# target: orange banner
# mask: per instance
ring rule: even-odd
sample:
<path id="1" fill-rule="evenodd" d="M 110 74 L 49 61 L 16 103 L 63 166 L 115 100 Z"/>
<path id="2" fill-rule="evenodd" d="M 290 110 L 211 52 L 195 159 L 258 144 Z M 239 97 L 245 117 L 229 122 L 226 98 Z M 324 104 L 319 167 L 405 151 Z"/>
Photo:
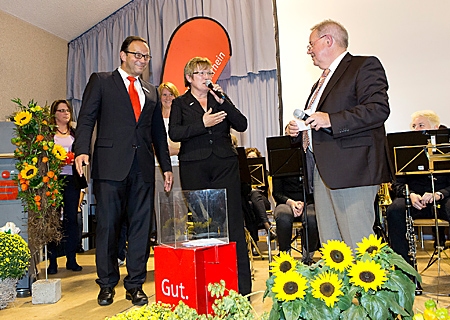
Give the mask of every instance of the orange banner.
<path id="1" fill-rule="evenodd" d="M 198 56 L 203 57 L 207 57 L 213 64 L 212 68 L 215 74 L 212 80 L 214 84 L 219 77 L 231 56 L 231 43 L 228 34 L 221 24 L 211 18 L 201 17 L 196 17 L 185 21 L 175 30 L 170 39 L 166 51 L 161 78 L 161 82 L 171 82 L 176 86 L 181 94 L 185 91 L 184 80 L 184 68 L 187 62 L 192 58 Z"/>

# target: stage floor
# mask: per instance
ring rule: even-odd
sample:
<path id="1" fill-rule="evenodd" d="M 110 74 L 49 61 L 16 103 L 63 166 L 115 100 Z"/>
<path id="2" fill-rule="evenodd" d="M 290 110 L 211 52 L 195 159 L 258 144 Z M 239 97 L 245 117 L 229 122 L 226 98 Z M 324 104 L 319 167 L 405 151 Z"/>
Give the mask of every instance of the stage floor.
<path id="1" fill-rule="evenodd" d="M 1 319 L 62 319 L 66 320 L 75 319 L 103 320 L 105 318 L 133 308 L 131 302 L 125 299 L 125 290 L 120 282 L 116 289 L 115 299 L 112 305 L 104 307 L 99 306 L 96 300 L 99 289 L 95 282 L 96 276 L 94 250 L 90 250 L 77 256 L 78 263 L 83 266 L 83 270 L 79 272 L 67 271 L 65 267 L 65 257 L 57 259 L 59 264 L 58 274 L 49 276 L 49 278 L 60 278 L 62 282 L 62 299 L 55 304 L 33 305 L 30 297 L 24 298 L 17 298 L 15 302 L 9 305 L 6 309 L 0 310 Z M 438 268 L 436 262 L 429 269 L 422 274 L 423 280 L 423 288 L 426 293 L 416 298 L 414 307 L 423 310 L 425 301 L 431 298 L 438 299 L 440 307 L 450 307 L 450 261 L 446 254 L 450 256 L 450 252 L 448 248 L 442 255 L 440 277 L 438 277 Z M 261 236 L 261 240 L 258 244 L 264 256 L 264 260 L 256 256 L 253 264 L 255 269 L 253 285 L 253 291 L 262 291 L 251 298 L 252 305 L 259 315 L 271 309 L 271 299 L 266 299 L 263 303 L 262 298 L 265 287 L 265 282 L 268 277 L 268 269 L 267 248 L 265 244 L 265 238 Z M 150 302 L 154 302 L 155 298 L 153 258 L 153 250 L 148 265 L 147 281 L 144 285 L 144 290 L 149 297 Z M 418 266 L 420 272 L 426 266 L 432 253 L 432 241 L 425 241 L 425 251 L 418 247 Z M 127 269 L 121 266 L 122 281 Z M 437 289 L 446 296 L 436 296 Z M 43 272 L 44 263 L 39 264 Z M 294 257 L 300 258 L 295 252 Z M 320 255 L 316 253 L 315 260 Z"/>

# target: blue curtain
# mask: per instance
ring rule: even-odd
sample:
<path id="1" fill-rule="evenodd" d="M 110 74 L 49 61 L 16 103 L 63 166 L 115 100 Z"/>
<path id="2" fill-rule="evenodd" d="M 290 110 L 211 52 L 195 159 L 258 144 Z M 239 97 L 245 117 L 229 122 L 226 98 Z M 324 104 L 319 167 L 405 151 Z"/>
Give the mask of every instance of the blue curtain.
<path id="1" fill-rule="evenodd" d="M 81 106 L 82 95 L 90 75 L 94 72 L 115 70 L 120 64 L 119 52 L 121 44 L 128 35 L 140 36 L 148 40 L 151 50 L 152 60 L 142 77 L 155 85 L 159 85 L 166 46 L 173 32 L 182 22 L 193 17 L 202 16 L 209 17 L 218 21 L 226 29 L 230 36 L 233 54 L 218 82 L 236 105 L 249 119 L 249 128 L 245 133 L 237 135 L 241 145 L 247 147 L 257 147 L 264 155 L 266 148 L 265 138 L 279 133 L 278 117 L 278 96 L 275 48 L 275 41 L 272 0 L 134 0 L 80 36 L 69 43 L 67 82 L 67 98 L 72 102 L 76 116 Z"/>

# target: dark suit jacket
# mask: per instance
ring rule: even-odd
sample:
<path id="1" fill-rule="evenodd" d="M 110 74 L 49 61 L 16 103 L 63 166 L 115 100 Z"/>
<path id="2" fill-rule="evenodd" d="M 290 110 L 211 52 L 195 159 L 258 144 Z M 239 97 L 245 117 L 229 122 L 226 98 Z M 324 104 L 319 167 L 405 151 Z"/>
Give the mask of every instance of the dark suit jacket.
<path id="1" fill-rule="evenodd" d="M 97 133 L 92 160 L 92 178 L 119 181 L 125 179 L 130 170 L 136 151 L 139 165 L 145 182 L 154 182 L 154 173 L 155 167 L 154 150 L 161 166 L 162 172 L 171 171 L 171 165 L 167 143 L 167 136 L 162 117 L 160 101 L 156 88 L 147 82 L 140 80 L 145 94 L 145 103 L 138 122 L 136 122 L 133 110 L 127 89 L 119 72 L 115 70 L 114 72 L 92 73 L 83 95 L 83 99 L 77 126 L 74 149 L 75 155 L 90 154 L 91 146 L 91 138 L 96 122 L 97 124 Z"/>
<path id="2" fill-rule="evenodd" d="M 247 130 L 247 119 L 232 103 L 226 100 L 220 105 L 209 92 L 208 94 L 207 105 L 208 110 L 212 108 L 212 113 L 216 113 L 220 111 L 225 111 L 227 115 L 224 121 L 212 127 L 205 128 L 203 121 L 204 110 L 189 90 L 183 95 L 173 100 L 172 105 L 169 124 L 169 135 L 172 140 L 181 143 L 180 151 L 178 157 L 180 161 L 193 161 L 207 159 L 212 153 L 221 158 L 236 156 L 237 152 L 231 142 L 230 127 L 240 132 Z"/>
<path id="3" fill-rule="evenodd" d="M 321 131 L 313 131 L 313 148 L 317 167 L 323 180 L 329 188 L 335 189 L 382 184 L 391 180 L 387 154 L 386 134 L 384 124 L 390 113 L 387 91 L 388 85 L 385 72 L 379 60 L 375 57 L 352 56 L 351 54 L 346 54 L 333 74 L 325 88 L 318 105 L 317 111 L 329 113 L 333 137 Z M 315 91 L 316 84 L 313 88 L 311 94 Z"/>

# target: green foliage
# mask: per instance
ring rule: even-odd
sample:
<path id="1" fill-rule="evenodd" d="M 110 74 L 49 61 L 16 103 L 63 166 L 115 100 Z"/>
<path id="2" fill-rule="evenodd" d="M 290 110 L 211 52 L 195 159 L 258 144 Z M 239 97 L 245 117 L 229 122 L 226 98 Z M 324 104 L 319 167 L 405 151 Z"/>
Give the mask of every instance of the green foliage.
<path id="1" fill-rule="evenodd" d="M 157 320 L 161 319 L 170 320 L 217 320 L 221 319 L 234 320 L 268 320 L 268 315 L 265 314 L 260 317 L 257 316 L 247 298 L 239 294 L 233 290 L 226 290 L 225 283 L 222 279 L 220 283 L 208 284 L 208 290 L 212 297 L 217 297 L 213 305 L 213 309 L 214 313 L 206 315 L 202 314 L 199 315 L 196 310 L 187 306 L 184 302 L 180 301 L 176 307 L 168 304 L 158 303 L 153 303 L 125 313 L 121 313 L 113 317 L 106 319 L 113 320 Z"/>

